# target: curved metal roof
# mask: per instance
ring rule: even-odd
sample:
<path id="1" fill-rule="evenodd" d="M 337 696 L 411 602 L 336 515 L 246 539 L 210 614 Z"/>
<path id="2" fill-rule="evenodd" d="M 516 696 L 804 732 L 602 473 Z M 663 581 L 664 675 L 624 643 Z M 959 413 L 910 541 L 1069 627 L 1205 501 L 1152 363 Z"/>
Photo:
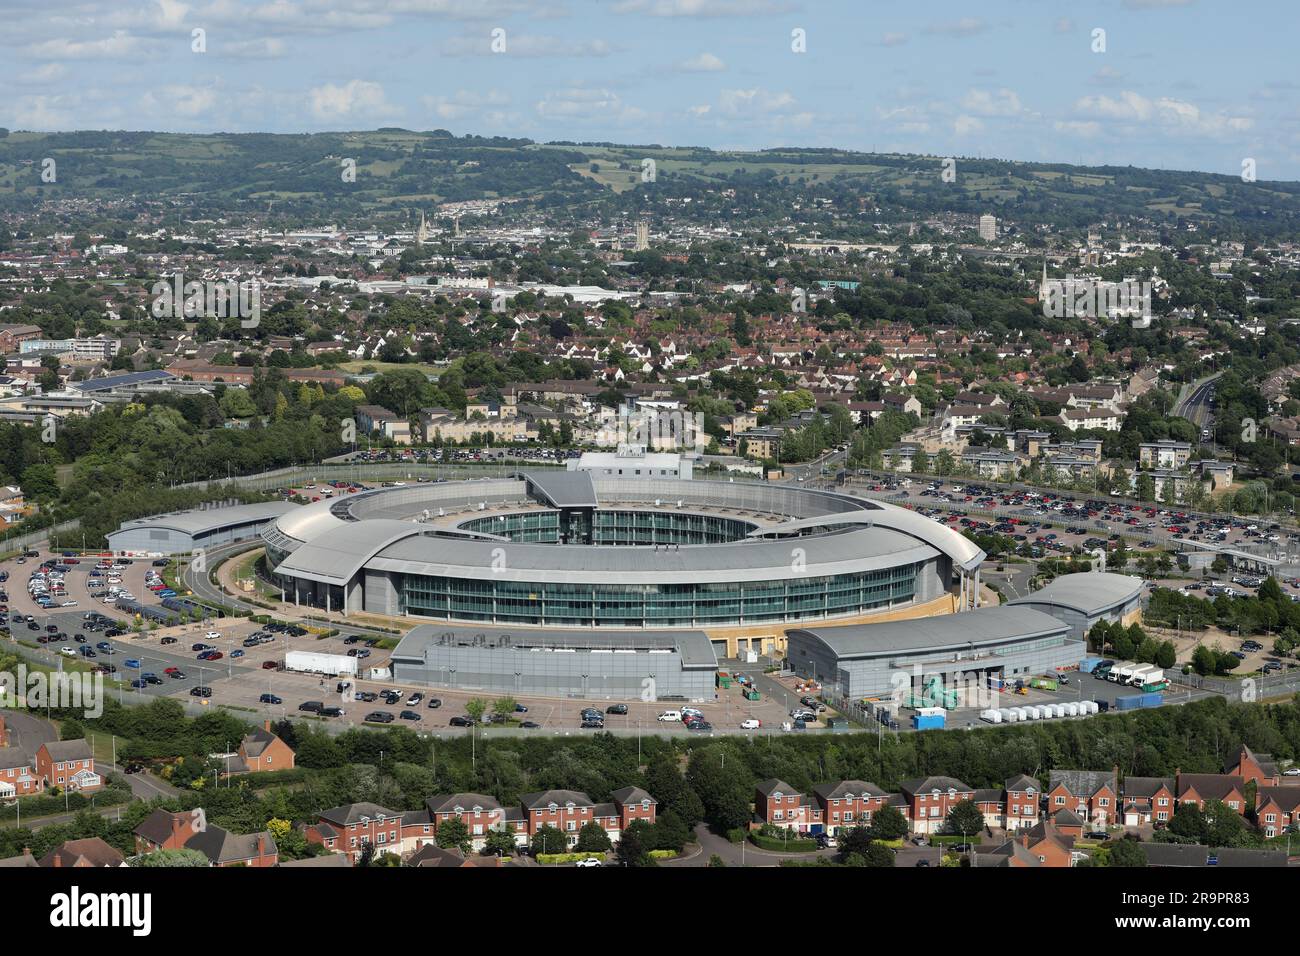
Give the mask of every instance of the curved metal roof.
<path id="1" fill-rule="evenodd" d="M 439 576 L 482 578 L 543 583 L 572 583 L 580 579 L 594 584 L 682 584 L 782 580 L 871 571 L 935 558 L 939 552 L 913 538 L 884 528 L 856 528 L 840 533 L 778 541 L 746 541 L 675 548 L 464 541 L 403 535 L 357 563 L 376 570 Z M 307 550 L 302 547 L 277 570 L 284 571 Z"/>
<path id="2" fill-rule="evenodd" d="M 1108 572 L 1081 572 L 1059 576 L 1040 590 L 1008 602 L 1012 605 L 1050 604 L 1060 606 L 1087 615 L 1093 615 L 1119 607 L 1140 596 L 1144 585 L 1141 578 Z"/>
<path id="3" fill-rule="evenodd" d="M 984 646 L 1063 635 L 1069 632 L 1068 625 L 1049 615 L 1032 609 L 1001 605 L 954 614 L 880 623 L 791 629 L 786 633 L 791 642 L 801 638 L 818 641 L 840 659 L 890 656 L 918 651 L 933 652 L 958 652 L 968 649 L 975 651 Z"/>
<path id="4" fill-rule="evenodd" d="M 287 517 L 301 506 L 285 501 L 276 501 L 188 511 L 159 515 L 126 521 L 110 535 L 141 529 L 164 529 L 193 535 L 201 535 L 229 527 Z"/>
<path id="5" fill-rule="evenodd" d="M 987 556 L 974 542 L 945 525 L 912 511 L 894 506 L 872 501 L 863 503 L 866 510 L 802 518 L 751 532 L 751 537 L 772 537 L 824 526 L 863 525 L 887 528 L 917 538 L 950 557 L 955 565 L 965 570 L 975 570 Z"/>
<path id="6" fill-rule="evenodd" d="M 302 542 L 275 571 L 308 579 L 343 584 L 363 568 L 410 573 L 469 577 L 500 576 L 506 580 L 567 583 L 581 575 L 593 583 L 654 584 L 774 580 L 871 571 L 946 555 L 960 568 L 973 569 L 985 554 L 965 537 L 947 527 L 906 509 L 833 493 L 759 483 L 640 478 L 594 481 L 595 498 L 606 508 L 647 507 L 704 508 L 721 515 L 771 515 L 788 519 L 738 542 L 669 548 L 456 540 L 410 518 L 447 507 L 462 508 L 529 500 L 529 493 L 551 504 L 555 500 L 527 476 L 508 479 L 410 484 L 358 495 L 346 509 L 355 521 L 338 518 L 338 502 L 322 501 L 305 506 L 276 524 L 276 533 Z M 823 527 L 825 533 L 794 535 Z"/>

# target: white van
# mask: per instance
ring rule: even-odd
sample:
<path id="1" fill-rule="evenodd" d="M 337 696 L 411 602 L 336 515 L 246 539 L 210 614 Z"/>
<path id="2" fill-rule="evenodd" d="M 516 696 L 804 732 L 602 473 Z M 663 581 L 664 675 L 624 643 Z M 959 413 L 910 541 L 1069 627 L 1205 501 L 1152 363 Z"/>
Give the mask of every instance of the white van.
<path id="1" fill-rule="evenodd" d="M 660 713 L 657 719 L 662 722 L 671 722 L 669 721 L 680 722 L 682 719 L 682 714 L 678 711 L 671 710 Z"/>

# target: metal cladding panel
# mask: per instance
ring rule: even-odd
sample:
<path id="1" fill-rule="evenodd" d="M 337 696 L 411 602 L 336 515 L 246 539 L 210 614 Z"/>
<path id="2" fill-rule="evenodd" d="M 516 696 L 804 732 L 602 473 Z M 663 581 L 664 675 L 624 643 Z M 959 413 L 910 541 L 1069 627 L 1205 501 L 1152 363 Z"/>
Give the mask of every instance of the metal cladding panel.
<path id="1" fill-rule="evenodd" d="M 385 572 L 367 570 L 364 575 L 364 610 L 379 614 L 396 615 L 400 613 L 398 592 L 394 576 Z"/>

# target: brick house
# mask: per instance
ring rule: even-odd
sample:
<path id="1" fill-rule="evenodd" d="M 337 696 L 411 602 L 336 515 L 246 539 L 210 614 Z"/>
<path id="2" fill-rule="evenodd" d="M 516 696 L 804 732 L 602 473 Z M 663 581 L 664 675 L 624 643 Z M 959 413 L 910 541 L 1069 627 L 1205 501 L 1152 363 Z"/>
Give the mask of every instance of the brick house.
<path id="1" fill-rule="evenodd" d="M 1005 815 L 1005 791 L 1001 788 L 981 788 L 974 791 L 973 801 L 983 816 L 985 827 L 990 828 L 1002 825 Z"/>
<path id="2" fill-rule="evenodd" d="M 232 833 L 218 826 L 208 824 L 204 830 L 191 837 L 185 844 L 186 849 L 196 850 L 207 856 L 212 866 L 220 868 L 237 866 L 254 867 L 275 867 L 278 862 L 278 848 L 272 835 L 265 831 L 244 835 Z"/>
<path id="3" fill-rule="evenodd" d="M 1039 821 L 1042 788 L 1037 778 L 1021 774 L 1009 778 L 1004 785 L 1004 812 L 1002 826 L 1009 832 L 1033 826 Z"/>
<path id="4" fill-rule="evenodd" d="M 1176 798 L 1178 805 L 1194 805 L 1204 812 L 1206 802 L 1219 800 L 1231 809 L 1244 816 L 1247 810 L 1245 796 L 1245 782 L 1240 776 L 1220 774 L 1180 774 L 1176 774 Z"/>
<path id="5" fill-rule="evenodd" d="M 296 754 L 284 741 L 271 731 L 271 722 L 267 720 L 262 728 L 247 735 L 241 740 L 237 752 L 237 756 L 230 764 L 230 773 L 271 772 L 294 769 Z"/>
<path id="6" fill-rule="evenodd" d="M 1068 868 L 1075 862 L 1074 837 L 1060 832 L 1051 822 L 1043 821 L 1032 826 L 1022 828 L 1001 845 L 989 851 L 976 850 L 973 856 L 973 865 L 977 868 Z"/>
<path id="7" fill-rule="evenodd" d="M 1243 744 L 1234 764 L 1225 767 L 1224 774 L 1240 777 L 1247 783 L 1253 782 L 1259 787 L 1279 786 L 1283 783 L 1281 774 L 1277 764 L 1270 754 L 1256 754 Z"/>
<path id="8" fill-rule="evenodd" d="M 1055 868 L 1064 868 L 1072 866 L 1074 861 L 1074 836 L 1062 831 L 1051 822 L 1044 821 L 1020 833 L 1014 838 L 1036 858 L 1040 866 Z"/>
<path id="9" fill-rule="evenodd" d="M 41 781 L 35 772 L 32 758 L 23 751 L 15 747 L 0 748 L 0 798 L 10 799 L 38 792 L 41 788 Z"/>
<path id="10" fill-rule="evenodd" d="M 1258 791 L 1255 810 L 1256 822 L 1266 837 L 1270 838 L 1278 836 L 1289 827 L 1300 824 L 1300 786 L 1261 786 Z"/>
<path id="11" fill-rule="evenodd" d="M 613 841 L 617 841 L 625 818 L 629 822 L 635 818 L 644 819 L 651 823 L 655 822 L 655 804 L 652 799 L 646 812 L 638 812 L 635 817 L 628 814 L 628 806 L 615 802 L 597 804 L 583 792 L 566 790 L 550 790 L 522 795 L 519 816 L 512 814 L 507 818 L 515 822 L 516 842 L 523 846 L 544 826 L 551 826 L 564 831 L 570 847 L 577 843 L 579 830 L 587 823 L 593 822 L 601 826 Z M 628 804 L 635 803 L 639 805 L 649 795 L 637 788 L 625 788 L 621 793 L 627 794 Z M 520 827 L 521 822 L 527 825 Z"/>
<path id="12" fill-rule="evenodd" d="M 826 833 L 833 835 L 842 829 L 869 825 L 874 813 L 886 804 L 888 795 L 873 783 L 857 780 L 844 780 L 837 783 L 824 784 L 814 788 L 814 795 Z"/>
<path id="13" fill-rule="evenodd" d="M 95 772 L 93 755 L 86 739 L 44 742 L 37 751 L 35 757 L 36 774 L 46 788 L 56 787 L 76 792 L 93 792 L 103 788 L 103 777 Z"/>
<path id="14" fill-rule="evenodd" d="M 202 824 L 202 817 L 189 811 L 171 812 L 156 808 L 134 830 L 136 854 L 144 854 L 164 849 L 183 849 L 188 840 L 195 835 Z"/>
<path id="15" fill-rule="evenodd" d="M 919 834 L 936 833 L 942 830 L 948 813 L 955 805 L 965 800 L 974 800 L 975 789 L 954 778 L 943 776 L 931 776 L 905 781 L 900 785 L 901 793 L 909 808 L 908 814 L 914 832 Z"/>
<path id="16" fill-rule="evenodd" d="M 1050 815 L 1064 808 L 1072 811 L 1095 826 L 1108 826 L 1117 819 L 1118 796 L 1117 773 L 1113 771 L 1053 770 L 1049 777 L 1047 810 Z"/>
<path id="17" fill-rule="evenodd" d="M 246 835 L 234 834 L 221 827 L 206 822 L 202 814 L 188 811 L 172 812 L 156 809 L 134 829 L 136 853 L 144 854 L 165 850 L 189 849 L 203 853 L 214 867 L 246 866 L 253 867 L 270 867 L 278 864 L 278 849 L 272 835 L 266 831 Z"/>
<path id="18" fill-rule="evenodd" d="M 636 786 L 628 786 L 611 792 L 611 798 L 618 812 L 619 828 L 620 833 L 635 821 L 640 820 L 653 824 L 657 817 L 657 801 L 646 791 Z"/>
<path id="19" fill-rule="evenodd" d="M 505 823 L 505 810 L 496 799 L 487 795 L 472 793 L 458 793 L 445 796 L 434 796 L 425 801 L 434 835 L 438 826 L 451 818 L 459 818 L 470 834 L 473 847 L 482 850 L 486 835 L 490 830 L 501 828 Z"/>
<path id="20" fill-rule="evenodd" d="M 39 866 L 47 868 L 115 868 L 127 866 L 122 853 L 98 837 L 66 841 L 40 859 Z"/>
<path id="21" fill-rule="evenodd" d="M 1172 818 L 1175 808 L 1174 784 L 1170 779 L 1157 777 L 1126 777 L 1123 782 L 1122 821 L 1125 826 L 1137 826 L 1167 823 Z"/>
<path id="22" fill-rule="evenodd" d="M 401 844 L 402 814 L 369 802 L 344 805 L 321 812 L 317 822 L 304 828 L 304 835 L 308 842 L 320 844 L 335 852 L 347 853 L 355 863 L 360 859 L 365 846 L 369 844 L 377 853 L 400 853 Z"/>
<path id="23" fill-rule="evenodd" d="M 823 823 L 820 808 L 809 804 L 804 795 L 787 783 L 774 777 L 759 783 L 756 788 L 755 811 L 756 821 L 760 824 L 769 824 L 803 833 L 812 832 L 814 826 L 821 827 Z"/>

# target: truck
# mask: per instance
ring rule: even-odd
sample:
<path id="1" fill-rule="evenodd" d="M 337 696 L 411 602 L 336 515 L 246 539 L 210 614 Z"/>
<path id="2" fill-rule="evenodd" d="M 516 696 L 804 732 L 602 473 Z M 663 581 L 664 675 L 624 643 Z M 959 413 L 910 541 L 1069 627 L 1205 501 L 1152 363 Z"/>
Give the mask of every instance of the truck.
<path id="1" fill-rule="evenodd" d="M 1130 686 L 1140 686 L 1149 682 L 1153 683 L 1163 679 L 1163 670 L 1156 665 L 1152 664 L 1143 664 L 1134 668 L 1127 682 Z"/>
<path id="2" fill-rule="evenodd" d="M 349 656 L 306 651 L 288 651 L 285 656 L 285 666 L 287 670 L 321 674 L 333 677 L 343 675 L 355 677 L 357 673 L 357 658 Z"/>
<path id="3" fill-rule="evenodd" d="M 1134 671 L 1139 665 L 1129 661 L 1126 661 L 1118 663 L 1112 667 L 1107 675 L 1107 680 L 1113 682 L 1121 684 L 1127 684 Z"/>
<path id="4" fill-rule="evenodd" d="M 1103 680 L 1107 679 L 1116 662 L 1109 660 L 1103 660 L 1094 666 L 1091 672 L 1094 678 Z"/>

